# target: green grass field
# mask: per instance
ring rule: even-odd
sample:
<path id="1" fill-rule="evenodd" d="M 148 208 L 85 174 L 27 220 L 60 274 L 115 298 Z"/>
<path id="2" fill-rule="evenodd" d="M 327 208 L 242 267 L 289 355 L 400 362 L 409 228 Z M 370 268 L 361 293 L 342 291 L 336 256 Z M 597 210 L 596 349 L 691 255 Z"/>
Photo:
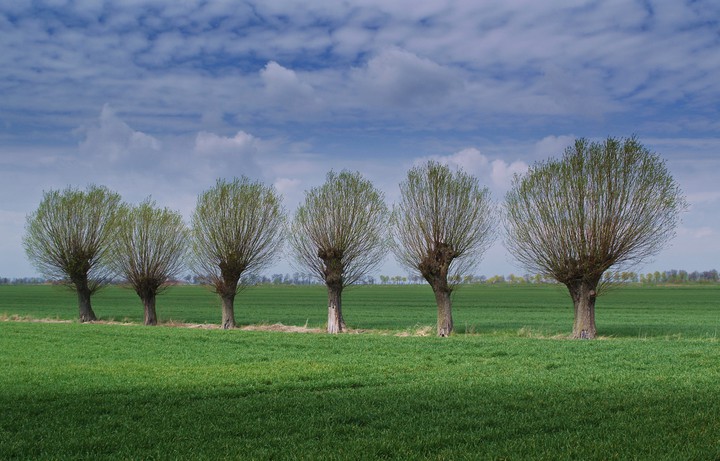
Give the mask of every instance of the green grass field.
<path id="1" fill-rule="evenodd" d="M 633 286 L 616 289 L 599 298 L 597 304 L 598 335 L 614 337 L 634 337 L 681 336 L 699 338 L 720 337 L 720 285 L 686 285 L 673 287 Z M 553 285 L 500 285 L 463 285 L 453 294 L 455 326 L 458 333 L 517 333 L 520 329 L 529 334 L 549 336 L 571 333 L 573 315 L 571 301 L 564 287 Z M 437 320 L 433 294 L 427 285 L 354 286 L 344 292 L 343 309 L 347 324 L 354 329 L 408 330 L 420 326 L 433 326 Z M 326 321 L 326 292 L 323 286 L 301 286 L 267 285 L 249 288 L 238 295 L 235 304 L 237 322 L 241 325 L 278 323 L 322 327 Z M 77 319 L 77 303 L 75 294 L 62 286 L 16 286 L 0 286 L 0 315 L 13 315 L 71 320 Z M 205 288 L 196 286 L 177 286 L 159 296 L 157 306 L 160 321 L 220 324 L 220 303 L 217 296 Z M 109 287 L 92 298 L 94 311 L 103 320 L 143 322 L 142 306 L 134 291 L 118 287 Z"/>
<path id="2" fill-rule="evenodd" d="M 598 330 L 605 340 L 577 341 L 548 338 L 571 331 L 572 313 L 566 293 L 554 286 L 473 286 L 461 289 L 455 295 L 455 321 L 461 333 L 450 338 L 410 337 L 371 333 L 342 335 L 302 334 L 70 323 L 0 322 L 0 459 L 669 459 L 720 459 L 720 300 L 718 286 L 630 287 L 614 291 L 598 301 Z M 353 327 L 399 333 L 434 323 L 435 313 L 428 287 L 380 286 L 351 289 L 343 299 L 347 322 Z M 236 317 L 241 323 L 276 323 L 322 326 L 325 315 L 325 293 L 321 287 L 259 287 L 238 296 Z M 56 287 L 0 287 L 0 314 L 72 319 L 77 315 L 74 295 Z M 176 287 L 157 300 L 161 320 L 219 323 L 219 304 L 213 294 L 196 287 Z M 104 319 L 142 321 L 142 309 L 134 293 L 113 287 L 94 300 L 95 312 Z"/>

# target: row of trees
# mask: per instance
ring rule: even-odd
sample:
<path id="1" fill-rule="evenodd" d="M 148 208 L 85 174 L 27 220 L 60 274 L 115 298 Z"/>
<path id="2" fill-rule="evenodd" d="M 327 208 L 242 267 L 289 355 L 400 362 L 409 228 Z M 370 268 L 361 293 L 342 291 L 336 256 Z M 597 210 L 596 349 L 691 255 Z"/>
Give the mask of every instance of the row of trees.
<path id="1" fill-rule="evenodd" d="M 188 229 L 177 212 L 158 208 L 149 199 L 136 206 L 121 203 L 119 196 L 103 187 L 91 186 L 85 192 L 70 188 L 46 193 L 37 211 L 29 216 L 24 244 L 28 256 L 45 276 L 63 281 L 77 290 L 80 321 L 95 320 L 89 297 L 112 277 L 120 277 L 135 289 L 145 307 L 145 324 L 156 324 L 155 296 L 187 266 L 222 298 L 222 327 L 234 328 L 234 299 L 239 289 L 278 255 L 286 238 L 297 267 L 326 284 L 328 296 L 328 333 L 338 333 L 346 329 L 342 313 L 342 291 L 346 286 L 366 280 L 390 249 L 400 263 L 429 283 L 434 293 L 438 309 L 437 333 L 445 337 L 453 331 L 451 292 L 477 265 L 496 235 L 499 213 L 487 189 L 469 174 L 432 161 L 412 168 L 400 186 L 400 201 L 389 211 L 382 193 L 358 172 L 329 172 L 323 185 L 309 190 L 287 227 L 280 197 L 273 188 L 245 178 L 219 182 L 200 195 Z M 656 253 L 671 236 L 686 202 L 662 161 L 633 138 L 621 140 L 609 138 L 601 144 L 579 139 L 558 159 L 536 164 L 524 177 L 516 176 L 505 200 L 503 217 L 507 248 L 528 269 L 567 285 L 575 306 L 574 337 L 593 338 L 596 333 L 594 317 L 595 300 L 608 269 L 641 261 Z"/>

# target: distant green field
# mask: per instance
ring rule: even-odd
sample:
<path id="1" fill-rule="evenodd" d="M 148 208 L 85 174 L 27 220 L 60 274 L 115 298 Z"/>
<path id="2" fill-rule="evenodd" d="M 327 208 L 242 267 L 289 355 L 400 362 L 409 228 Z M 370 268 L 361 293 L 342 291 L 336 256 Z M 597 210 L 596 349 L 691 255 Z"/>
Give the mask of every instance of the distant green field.
<path id="1" fill-rule="evenodd" d="M 720 330 L 720 285 L 687 285 L 674 287 L 632 286 L 619 288 L 598 299 L 597 308 L 598 333 L 602 336 L 621 337 L 641 337 L 674 336 L 698 338 L 718 337 Z M 564 287 L 552 285 L 465 285 L 454 293 L 454 318 L 457 332 L 544 335 L 570 334 L 573 316 L 571 301 Z M 400 331 L 435 324 L 436 314 L 432 292 L 427 285 L 354 286 L 345 292 L 343 300 L 345 318 L 350 328 Z M 326 292 L 323 286 L 299 286 L 268 285 L 248 288 L 236 298 L 236 319 L 240 325 L 271 323 L 322 327 L 326 321 Z M 76 297 L 69 289 L 49 286 L 7 286 L 0 286 L 0 314 L 46 318 L 77 319 Z M 158 298 L 159 320 L 195 323 L 220 323 L 220 310 L 218 297 L 205 288 L 196 286 L 178 286 L 170 289 Z M 101 319 L 123 321 L 142 322 L 142 305 L 133 291 L 117 287 L 110 287 L 93 297 L 94 310 Z"/>
<path id="2" fill-rule="evenodd" d="M 608 340 L 584 341 L 536 337 L 570 333 L 573 313 L 566 293 L 557 286 L 465 286 L 455 294 L 455 319 L 461 333 L 449 338 L 396 336 L 388 334 L 301 334 L 71 323 L 0 322 L 0 459 L 331 459 L 555 459 L 624 460 L 720 459 L 720 384 L 719 291 L 717 286 L 629 287 L 612 292 L 598 302 L 598 328 Z M 345 298 L 346 318 L 351 327 L 398 333 L 435 323 L 435 310 L 430 289 L 424 286 L 370 286 L 351 289 Z M 244 324 L 269 323 L 322 326 L 325 315 L 325 293 L 322 287 L 265 286 L 245 291 L 237 299 L 237 319 Z M 16 315 L 44 318 L 76 319 L 75 297 L 70 291 L 48 286 L 0 286 L 0 313 L 6 318 Z M 161 319 L 203 323 L 219 322 L 219 302 L 213 294 L 200 287 L 176 287 L 158 299 Z M 114 287 L 95 297 L 95 310 L 101 318 L 142 322 L 142 307 L 133 292 Z"/>

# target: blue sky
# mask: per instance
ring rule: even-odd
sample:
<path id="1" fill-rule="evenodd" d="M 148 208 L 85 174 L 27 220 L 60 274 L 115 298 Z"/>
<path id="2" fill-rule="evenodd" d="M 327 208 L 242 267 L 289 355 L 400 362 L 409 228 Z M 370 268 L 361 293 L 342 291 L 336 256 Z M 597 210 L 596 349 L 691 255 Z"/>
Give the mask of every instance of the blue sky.
<path id="1" fill-rule="evenodd" d="M 720 4 L 714 1 L 444 1 L 364 0 L 303 2 L 295 1 L 52 1 L 0 3 L 0 214 L 0 277 L 19 277 L 37 274 L 21 250 L 25 216 L 36 208 L 45 190 L 97 183 L 112 188 L 134 203 L 150 195 L 159 203 L 190 216 L 198 193 L 212 186 L 217 178 L 245 175 L 276 185 L 291 213 L 308 188 L 321 184 L 328 169 L 358 169 L 384 191 L 389 204 L 397 200 L 399 184 L 409 167 L 430 157 L 457 166 L 479 177 L 500 203 L 514 173 L 522 173 L 531 163 L 557 155 L 576 137 L 596 139 L 637 135 L 644 144 L 664 158 L 691 205 L 670 247 L 636 270 L 720 268 L 720 23 Z M 478 268 L 478 274 L 522 274 L 498 240 Z M 403 271 L 389 258 L 382 272 L 402 275 Z M 270 271 L 292 272 L 287 263 L 280 261 Z"/>

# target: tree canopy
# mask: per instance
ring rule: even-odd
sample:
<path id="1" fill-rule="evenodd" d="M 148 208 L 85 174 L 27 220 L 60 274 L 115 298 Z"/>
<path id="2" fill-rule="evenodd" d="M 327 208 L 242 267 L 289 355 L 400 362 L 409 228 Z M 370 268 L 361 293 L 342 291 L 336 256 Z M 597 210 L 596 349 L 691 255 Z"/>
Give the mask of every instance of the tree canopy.
<path id="1" fill-rule="evenodd" d="M 114 237 L 113 218 L 121 200 L 120 196 L 104 187 L 91 185 L 84 191 L 69 187 L 61 191 L 55 190 L 45 192 L 37 210 L 27 217 L 26 232 L 23 242 L 27 256 L 38 270 L 47 278 L 59 281 L 73 287 L 78 292 L 79 313 L 81 322 L 96 320 L 89 298 L 111 278 L 108 256 L 111 242 Z"/>
<path id="2" fill-rule="evenodd" d="M 387 210 L 382 193 L 358 172 L 343 171 L 339 174 L 332 171 L 327 174 L 325 183 L 306 192 L 305 200 L 297 209 L 291 228 L 290 241 L 296 262 L 304 269 L 308 270 L 327 285 L 329 292 L 329 332 L 342 331 L 344 322 L 341 311 L 340 293 L 344 287 L 355 283 L 377 267 L 385 255 L 387 248 L 387 239 L 385 235 L 387 220 Z"/>
<path id="3" fill-rule="evenodd" d="M 143 302 L 145 309 L 145 324 L 152 325 L 157 323 L 155 308 L 155 298 L 168 284 L 174 278 L 179 276 L 184 267 L 189 237 L 189 233 L 180 214 L 167 209 L 157 208 L 153 202 L 148 199 L 137 206 L 122 205 L 115 216 L 116 236 L 113 246 L 112 265 L 116 273 L 122 277 L 131 285 Z"/>
<path id="4" fill-rule="evenodd" d="M 223 327 L 230 328 L 235 326 L 233 304 L 235 296 L 241 286 L 241 276 L 255 273 L 268 265 L 280 250 L 283 243 L 285 216 L 280 197 L 272 186 L 267 186 L 243 176 L 230 181 L 218 180 L 216 186 L 200 194 L 192 219 L 192 265 L 196 274 L 208 282 L 223 299 Z"/>
<path id="5" fill-rule="evenodd" d="M 409 170 L 406 180 L 400 185 L 401 199 L 394 209 L 391 220 L 394 239 L 393 250 L 400 263 L 412 271 L 420 273 L 432 287 L 438 304 L 438 335 L 448 336 L 453 329 L 449 294 L 452 290 L 452 280 L 459 280 L 479 264 L 484 253 L 495 239 L 493 206 L 488 188 L 481 187 L 477 179 L 461 170 L 453 171 L 448 166 L 432 161 Z"/>
<path id="6" fill-rule="evenodd" d="M 516 177 L 505 201 L 506 213 L 507 248 L 528 271 L 547 275 L 568 286 L 576 305 L 576 335 L 595 336 L 594 299 L 598 295 L 597 287 L 603 273 L 610 268 L 636 264 L 657 253 L 673 236 L 682 211 L 686 208 L 684 197 L 660 157 L 647 149 L 634 137 L 625 139 L 607 138 L 603 143 L 579 139 L 566 149 L 562 158 L 535 164 L 524 177 Z M 579 304 L 588 306 L 587 321 L 578 322 Z"/>

